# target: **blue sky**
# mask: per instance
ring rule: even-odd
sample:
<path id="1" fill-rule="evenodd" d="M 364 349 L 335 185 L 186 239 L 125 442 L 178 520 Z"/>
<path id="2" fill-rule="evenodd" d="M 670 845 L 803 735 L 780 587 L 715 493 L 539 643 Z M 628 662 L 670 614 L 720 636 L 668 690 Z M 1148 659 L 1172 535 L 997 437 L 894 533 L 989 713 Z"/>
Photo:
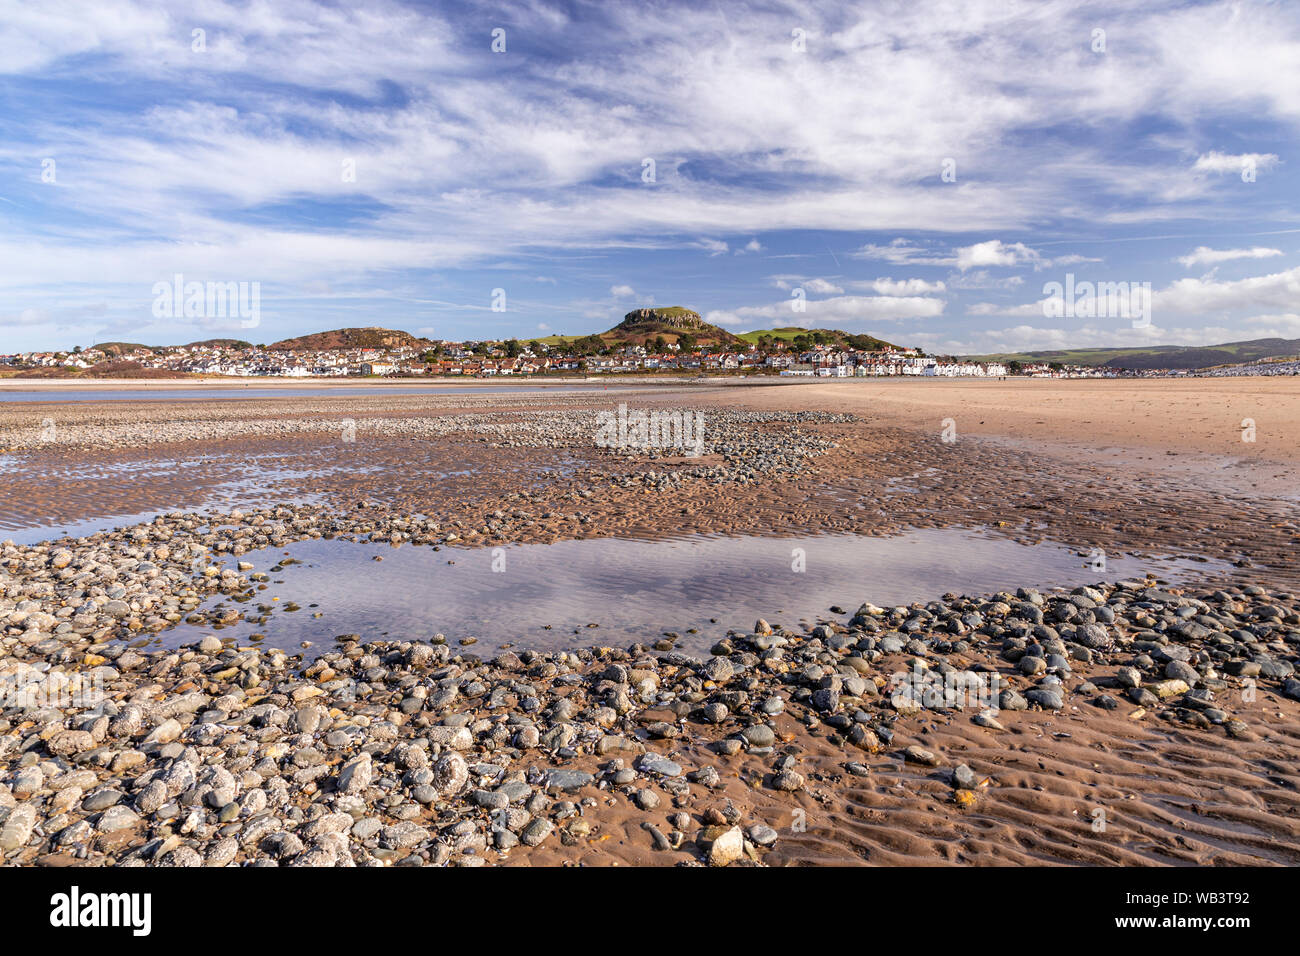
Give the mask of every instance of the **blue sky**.
<path id="1" fill-rule="evenodd" d="M 603 332 L 634 306 L 684 304 L 734 331 L 788 325 L 843 328 L 945 353 L 1106 345 L 1195 344 L 1300 333 L 1300 201 L 1296 177 L 1300 106 L 1300 5 L 1283 2 L 882 2 L 832 8 L 814 3 L 527 3 L 87 2 L 0 0 L 0 352 L 122 340 L 169 344 L 228 334 L 261 342 L 337 326 L 382 325 L 447 339 Z M 1047 318 L 1044 284 L 1076 280 L 1151 283 L 1150 326 L 1119 318 Z M 230 317 L 156 318 L 153 288 L 181 273 L 187 281 L 260 283 L 257 326 Z"/>

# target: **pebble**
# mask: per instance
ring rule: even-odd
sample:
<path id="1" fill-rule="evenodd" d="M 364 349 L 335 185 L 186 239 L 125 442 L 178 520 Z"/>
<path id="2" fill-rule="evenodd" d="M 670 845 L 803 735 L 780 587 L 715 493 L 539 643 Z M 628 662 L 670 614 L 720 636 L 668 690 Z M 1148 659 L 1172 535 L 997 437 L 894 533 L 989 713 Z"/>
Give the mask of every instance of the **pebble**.
<path id="1" fill-rule="evenodd" d="M 743 831 L 738 827 L 732 827 L 713 839 L 708 852 L 708 863 L 713 866 L 725 866 L 743 859 L 745 854 L 745 840 Z"/>
<path id="2" fill-rule="evenodd" d="M 185 584 L 196 598 L 250 593 L 250 569 L 231 570 L 190 551 L 186 542 L 203 535 L 195 519 L 177 515 L 127 532 L 65 545 L 69 563 L 54 570 L 49 546 L 0 545 L 0 677 L 31 671 L 77 679 L 100 668 L 110 693 L 101 710 L 7 708 L 0 716 L 0 844 L 7 862 L 27 863 L 77 847 L 78 862 L 136 865 L 479 865 L 557 837 L 566 847 L 598 844 L 602 806 L 611 801 L 650 815 L 671 804 L 671 830 L 642 821 L 654 847 L 693 852 L 696 862 L 760 860 L 776 836 L 740 798 L 700 812 L 717 831 L 698 845 L 687 839 L 696 799 L 722 799 L 722 784 L 760 785 L 761 761 L 770 767 L 768 799 L 794 805 L 793 792 L 860 784 L 803 764 L 804 730 L 854 754 L 875 753 L 923 734 L 928 720 L 950 721 L 954 702 L 884 690 L 903 653 L 926 665 L 930 674 L 981 676 L 992 665 L 1010 686 L 975 708 L 974 724 L 1000 731 L 1008 713 L 1030 707 L 1063 710 L 1066 683 L 1098 706 L 1073 712 L 1082 721 L 1129 701 L 1235 741 L 1255 739 L 1252 712 L 1232 713 L 1245 677 L 1269 691 L 1300 700 L 1293 664 L 1300 633 L 1295 598 L 1275 592 L 1159 592 L 1133 583 L 1021 596 L 956 597 L 897 608 L 864 607 L 847 623 L 823 623 L 803 634 L 769 625 L 731 633 L 704 664 L 675 650 L 580 648 L 560 652 L 502 651 L 488 661 L 460 648 L 459 637 L 372 641 L 345 635 L 306 656 L 206 637 L 185 649 L 128 648 L 120 638 L 142 631 L 141 603 L 150 582 Z M 252 510 L 220 534 L 245 545 L 279 546 L 332 529 L 318 511 L 287 508 Z M 962 763 L 952 770 L 953 799 L 963 808 L 982 798 L 973 771 Z M 687 754 L 717 754 L 719 766 L 691 766 L 645 748 L 657 738 Z M 98 548 L 117 573 L 98 593 L 73 578 L 99 572 L 87 564 Z M 905 747 L 904 760 L 932 768 L 946 762 L 935 745 Z M 88 623 L 52 636 L 44 629 L 72 622 L 44 595 L 55 595 Z M 1041 682 L 1030 687 L 1017 664 L 1027 656 L 1046 665 L 1026 664 Z M 869 777 L 866 763 L 842 763 L 847 776 Z M 1056 718 L 1034 712 L 1018 721 L 1050 725 Z M 179 613 L 195 609 L 163 588 Z M 214 573 L 181 574 L 190 561 Z"/>
<path id="3" fill-rule="evenodd" d="M 676 777 L 681 775 L 683 771 L 681 765 L 659 754 L 649 752 L 642 756 L 638 763 L 638 768 L 644 772 L 665 777 Z"/>
<path id="4" fill-rule="evenodd" d="M 903 754 L 906 761 L 923 765 L 934 767 L 939 765 L 940 761 L 936 754 L 931 751 L 927 750 L 915 745 L 910 745 L 904 749 Z"/>

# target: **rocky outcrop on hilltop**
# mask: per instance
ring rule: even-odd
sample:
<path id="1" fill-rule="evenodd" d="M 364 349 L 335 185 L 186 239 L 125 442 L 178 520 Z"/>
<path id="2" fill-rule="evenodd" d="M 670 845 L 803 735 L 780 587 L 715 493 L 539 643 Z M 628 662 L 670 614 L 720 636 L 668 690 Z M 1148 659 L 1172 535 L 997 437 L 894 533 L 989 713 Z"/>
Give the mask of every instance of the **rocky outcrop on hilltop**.
<path id="1" fill-rule="evenodd" d="M 664 308 L 645 308 L 634 310 L 628 313 L 617 328 L 635 331 L 647 324 L 665 325 L 674 330 L 689 331 L 697 331 L 708 327 L 699 314 L 691 310 L 680 307 L 666 307 Z"/>

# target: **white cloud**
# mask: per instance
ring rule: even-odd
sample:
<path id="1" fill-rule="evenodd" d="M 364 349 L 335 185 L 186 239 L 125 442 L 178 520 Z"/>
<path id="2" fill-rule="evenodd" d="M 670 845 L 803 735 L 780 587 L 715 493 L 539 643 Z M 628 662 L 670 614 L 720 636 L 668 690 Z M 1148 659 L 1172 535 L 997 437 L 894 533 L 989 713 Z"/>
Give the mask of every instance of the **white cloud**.
<path id="1" fill-rule="evenodd" d="M 897 265 L 956 265 L 956 256 L 937 253 L 931 248 L 901 237 L 895 239 L 886 245 L 867 244 L 850 254 L 854 258 L 884 261 Z"/>
<path id="2" fill-rule="evenodd" d="M 965 273 L 954 273 L 947 277 L 946 283 L 949 288 L 961 290 L 974 290 L 997 289 L 1009 290 L 1017 288 L 1025 283 L 1024 277 L 1017 275 L 1013 275 L 1002 277 L 995 277 L 985 269 L 973 272 Z"/>
<path id="3" fill-rule="evenodd" d="M 1144 328 L 1092 326 L 1071 329 L 1063 328 L 1046 328 L 1025 324 L 1011 327 L 978 331 L 956 336 L 933 333 L 917 333 L 909 336 L 909 344 L 917 344 L 929 351 L 941 354 L 984 354 L 1008 352 L 1055 350 L 1081 348 L 1115 348 L 1163 345 L 1184 345 L 1199 346 L 1220 344 L 1234 337 L 1232 330 L 1221 326 L 1163 328 L 1153 325 Z"/>
<path id="4" fill-rule="evenodd" d="M 820 278 L 813 278 L 803 282 L 802 285 L 806 292 L 821 295 L 825 295 L 842 294 L 845 289 L 827 280 Z"/>
<path id="5" fill-rule="evenodd" d="M 453 269 L 515 256 L 664 245 L 757 255 L 771 231 L 811 230 L 961 236 L 1021 235 L 1049 220 L 1058 231 L 1126 221 L 1217 220 L 1270 197 L 1261 188 L 1225 207 L 1213 174 L 1236 172 L 1248 158 L 1265 170 L 1281 163 L 1275 152 L 1203 153 L 1201 129 L 1249 120 L 1246 132 L 1284 143 L 1300 123 L 1295 81 L 1300 29 L 1287 4 L 1164 4 L 1119 0 L 1107 5 L 1107 28 L 1124 46 L 1099 60 L 1085 42 L 1096 17 L 1090 5 L 1062 0 L 973 0 L 960 4 L 867 4 L 836 10 L 778 2 L 729 17 L 716 6 L 670 5 L 660 17 L 614 4 L 581 30 L 574 14 L 532 2 L 499 14 L 511 35 L 511 54 L 493 59 L 471 28 L 424 5 L 205 0 L 208 52 L 190 51 L 191 5 L 175 0 L 119 0 L 107 5 L 52 1 L 9 5 L 0 21 L 0 74 L 61 80 L 37 85 L 56 109 L 15 101 L 0 160 L 7 184 L 33 182 L 33 160 L 58 147 L 59 185 L 19 196 L 30 221 L 7 215 L 0 229 L 1 288 L 9 312 L 52 308 L 50 298 L 134 303 L 139 288 L 174 270 L 296 286 L 327 278 L 338 296 L 380 284 L 401 270 Z M 943 266 L 964 273 L 1047 264 L 1023 243 L 899 239 L 852 254 L 901 266 Z M 60 95 L 58 88 L 92 84 L 122 92 L 120 109 Z M 813 47 L 802 56 L 788 50 L 790 22 L 805 24 Z M 960 156 L 961 181 L 933 186 L 943 156 Z M 317 211 L 343 199 L 350 215 L 323 228 Z M 658 156 L 654 188 L 640 184 L 641 158 Z M 356 159 L 356 183 L 340 182 L 341 159 Z M 1070 144 L 1026 131 L 1071 129 Z M 1160 135 L 1116 137 L 1114 131 L 1154 127 Z M 514 56 L 524 35 L 539 53 Z M 265 212 L 302 206 L 301 217 Z"/>
<path id="6" fill-rule="evenodd" d="M 945 283 L 941 281 L 930 281 L 918 278 L 895 280 L 888 277 L 883 277 L 872 280 L 851 282 L 851 286 L 856 289 L 867 289 L 883 295 L 905 296 L 944 293 L 946 289 Z"/>
<path id="7" fill-rule="evenodd" d="M 1261 310 L 1277 310 L 1284 313 L 1300 301 L 1300 267 L 1282 272 L 1221 282 L 1211 277 L 1177 279 L 1163 288 L 1153 290 L 1151 300 L 1151 313 L 1154 318 L 1167 315 L 1190 316 L 1221 316 L 1235 312 Z M 1044 299 L 1029 303 L 1009 304 L 981 302 L 966 306 L 966 314 L 974 316 L 1044 316 Z"/>
<path id="8" fill-rule="evenodd" d="M 1041 301 L 1011 305 L 1000 303 L 979 302 L 968 305 L 965 310 L 967 315 L 976 316 L 1042 316 L 1044 313 Z"/>
<path id="9" fill-rule="evenodd" d="M 624 285 L 615 285 L 611 287 L 610 292 L 615 299 L 636 298 L 636 292 L 631 286 L 623 284 Z"/>
<path id="10" fill-rule="evenodd" d="M 998 238 L 945 250 L 932 243 L 923 245 L 908 239 L 898 238 L 886 245 L 867 244 L 854 251 L 850 256 L 857 258 L 884 261 L 895 265 L 918 266 L 954 266 L 963 273 L 973 269 L 981 269 L 981 275 L 987 275 L 987 267 L 1031 266 L 1036 269 L 1049 265 L 1067 265 L 1098 260 L 1075 254 L 1050 259 L 1021 242 L 1007 243 Z"/>
<path id="11" fill-rule="evenodd" d="M 1201 315 L 1236 310 L 1275 310 L 1286 312 L 1300 302 L 1300 266 L 1283 272 L 1229 281 L 1217 281 L 1211 278 L 1187 278 L 1176 280 L 1167 287 L 1154 293 L 1152 301 L 1152 315 L 1174 314 Z"/>
<path id="12" fill-rule="evenodd" d="M 701 248 L 708 252 L 710 256 L 724 255 L 729 249 L 728 243 L 724 241 L 708 239 L 700 239 L 690 244 L 696 247 Z"/>
<path id="13" fill-rule="evenodd" d="M 705 315 L 706 321 L 717 325 L 759 327 L 765 325 L 819 327 L 842 327 L 865 322 L 894 321 L 913 318 L 931 318 L 943 314 L 945 304 L 942 299 L 923 297 L 875 296 L 838 296 L 825 299 L 804 301 L 804 312 L 795 312 L 791 300 L 761 306 L 743 307 L 732 310 L 714 310 Z"/>
<path id="14" fill-rule="evenodd" d="M 1185 268 L 1191 268 L 1198 265 L 1215 264 L 1226 261 L 1241 259 L 1259 259 L 1282 255 L 1282 251 L 1274 248 L 1260 247 L 1216 250 L 1205 246 L 1199 246 L 1191 253 L 1177 259 Z"/>
<path id="15" fill-rule="evenodd" d="M 1195 171 L 1217 173 L 1240 173 L 1249 166 L 1260 171 L 1272 168 L 1280 160 L 1276 154 L 1245 153 L 1241 154 L 1226 154 L 1214 151 L 1198 156 L 1194 166 Z"/>
<path id="16" fill-rule="evenodd" d="M 26 308 L 15 314 L 0 317 L 0 325 L 44 325 L 52 322 L 56 319 L 50 310 L 42 308 Z"/>
<path id="17" fill-rule="evenodd" d="M 966 271 L 972 268 L 991 266 L 1012 266 L 1026 264 L 1039 265 L 1043 260 L 1038 252 L 1019 242 L 1007 244 L 995 239 L 956 249 L 956 264 L 959 270 Z"/>
<path id="18" fill-rule="evenodd" d="M 1245 319 L 1242 324 L 1251 330 L 1250 337 L 1281 337 L 1285 338 L 1300 337 L 1300 314 L 1294 313 L 1284 313 L 1255 316 Z"/>

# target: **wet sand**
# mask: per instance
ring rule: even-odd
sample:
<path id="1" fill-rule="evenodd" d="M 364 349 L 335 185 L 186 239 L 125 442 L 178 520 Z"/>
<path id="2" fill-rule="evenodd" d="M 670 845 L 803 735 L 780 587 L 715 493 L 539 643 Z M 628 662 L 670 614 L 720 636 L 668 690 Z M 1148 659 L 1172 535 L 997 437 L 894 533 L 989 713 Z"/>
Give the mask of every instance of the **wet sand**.
<path id="1" fill-rule="evenodd" d="M 896 379 L 801 383 L 775 394 L 749 389 L 730 398 L 749 407 L 815 408 L 868 415 L 876 422 L 902 427 L 921 435 L 940 435 L 944 419 L 953 418 L 957 435 L 1005 441 L 1009 447 L 1077 462 L 1185 475 L 1202 483 L 1223 479 L 1230 488 L 1300 496 L 1300 382 L 1289 378 L 1231 378 L 1106 380 L 1008 379 Z M 1242 424 L 1254 423 L 1253 434 Z"/>

